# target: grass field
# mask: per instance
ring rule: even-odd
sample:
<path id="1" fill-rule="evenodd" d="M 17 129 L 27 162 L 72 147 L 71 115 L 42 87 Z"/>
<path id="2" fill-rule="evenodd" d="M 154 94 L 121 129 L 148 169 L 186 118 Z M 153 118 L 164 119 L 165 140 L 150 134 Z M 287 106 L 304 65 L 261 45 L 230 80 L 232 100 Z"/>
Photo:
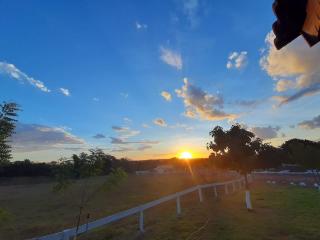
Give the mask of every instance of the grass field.
<path id="1" fill-rule="evenodd" d="M 168 202 L 145 212 L 145 234 L 138 233 L 138 217 L 134 216 L 81 236 L 79 239 L 95 239 L 99 240 L 116 239 L 249 239 L 320 239 L 320 194 L 317 190 L 291 187 L 268 186 L 261 184 L 253 184 L 252 189 L 255 212 L 247 212 L 244 206 L 243 197 L 243 192 L 222 196 L 218 199 L 214 199 L 212 191 L 205 192 L 205 201 L 200 204 L 196 194 L 190 194 L 182 199 L 182 213 L 180 217 L 176 217 L 175 202 Z M 0 186 L 0 206 L 12 214 L 12 219 L 1 226 L 0 239 L 23 239 L 58 231 L 74 225 L 77 213 L 77 197 L 79 193 L 79 183 L 63 195 L 51 193 L 52 183 L 39 184 Z M 194 179 L 188 176 L 131 176 L 119 187 L 108 192 L 103 192 L 95 196 L 85 212 L 90 212 L 92 219 L 99 218 L 137 205 L 186 188 L 195 184 L 203 182 L 210 182 L 214 179 L 197 177 Z M 97 184 L 102 179 L 95 179 L 89 184 L 89 188 Z"/>

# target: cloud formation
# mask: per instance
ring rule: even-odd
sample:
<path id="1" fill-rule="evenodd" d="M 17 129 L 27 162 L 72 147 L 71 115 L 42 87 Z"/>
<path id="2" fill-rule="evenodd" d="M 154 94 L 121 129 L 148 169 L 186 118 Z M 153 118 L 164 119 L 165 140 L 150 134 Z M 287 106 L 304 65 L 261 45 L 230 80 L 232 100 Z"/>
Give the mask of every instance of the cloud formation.
<path id="1" fill-rule="evenodd" d="M 70 96 L 70 91 L 68 89 L 64 88 L 59 88 L 60 92 L 64 95 L 66 96 Z"/>
<path id="2" fill-rule="evenodd" d="M 120 138 L 125 139 L 135 136 L 141 133 L 140 132 L 139 130 L 133 130 L 128 127 L 114 126 L 112 126 L 112 129 L 116 132 L 117 132 Z"/>
<path id="3" fill-rule="evenodd" d="M 148 28 L 147 24 L 141 23 L 140 24 L 137 20 L 135 24 L 136 28 L 136 29 L 140 30 L 147 29 Z"/>
<path id="4" fill-rule="evenodd" d="M 298 126 L 305 129 L 311 129 L 320 128 L 320 115 L 317 116 L 313 118 L 314 119 L 304 121 L 299 123 Z"/>
<path id="5" fill-rule="evenodd" d="M 93 137 L 93 138 L 98 139 L 103 139 L 107 137 L 103 134 L 99 133 L 94 136 Z"/>
<path id="6" fill-rule="evenodd" d="M 37 124 L 28 124 L 18 123 L 16 129 L 16 133 L 12 136 L 11 140 L 15 150 L 17 151 L 24 152 L 61 148 L 67 145 L 80 145 L 85 144 L 84 140 L 71 134 L 64 129 L 63 128 L 46 126 Z"/>
<path id="7" fill-rule="evenodd" d="M 176 89 L 177 96 L 183 99 L 186 108 L 185 115 L 190 118 L 199 118 L 199 119 L 212 121 L 213 120 L 234 119 L 238 116 L 234 114 L 229 114 L 222 111 L 223 106 L 224 102 L 222 97 L 218 95 L 212 95 L 206 92 L 200 88 L 189 83 L 188 79 L 186 77 L 184 80 L 184 84 L 181 89 Z"/>
<path id="8" fill-rule="evenodd" d="M 265 42 L 267 46 L 267 52 L 261 57 L 260 62 L 261 67 L 275 80 L 275 91 L 280 92 L 285 92 L 289 91 L 290 94 L 286 94 L 277 98 L 279 101 L 279 105 L 283 105 L 306 96 L 310 96 L 320 92 L 320 70 L 319 66 L 320 58 L 320 45 L 315 45 L 312 49 L 307 45 L 301 36 L 280 50 L 277 50 L 274 46 L 273 41 L 275 37 L 272 32 L 267 35 Z"/>
<path id="9" fill-rule="evenodd" d="M 228 60 L 226 66 L 229 69 L 233 69 L 231 68 L 237 69 L 241 69 L 248 65 L 248 60 L 247 53 L 246 51 L 243 51 L 239 52 L 233 52 L 229 55 Z"/>
<path id="10" fill-rule="evenodd" d="M 129 95 L 128 93 L 122 93 L 124 92 L 120 93 L 120 96 L 126 99 L 127 97 L 128 99 Z"/>
<path id="11" fill-rule="evenodd" d="M 180 54 L 169 49 L 164 47 L 160 47 L 160 59 L 167 64 L 171 66 L 177 68 L 175 69 L 181 70 L 183 66 L 182 58 Z"/>
<path id="12" fill-rule="evenodd" d="M 115 148 L 110 151 L 113 152 L 121 152 L 119 153 L 125 152 L 132 151 L 135 149 L 128 147 L 117 147 L 119 148 Z"/>
<path id="13" fill-rule="evenodd" d="M 238 100 L 231 104 L 234 104 L 245 107 L 254 107 L 263 102 L 263 100 L 259 99 L 255 99 L 257 100 Z"/>
<path id="14" fill-rule="evenodd" d="M 135 148 L 131 147 L 122 147 L 122 146 L 112 149 L 111 152 L 118 152 L 120 153 L 132 151 L 144 151 L 148 149 L 150 149 L 153 147 L 149 145 L 141 145 Z"/>
<path id="15" fill-rule="evenodd" d="M 251 131 L 258 137 L 262 139 L 270 139 L 278 137 L 278 133 L 280 129 L 281 128 L 277 126 L 275 127 L 269 126 L 267 127 L 253 127 L 249 130 Z"/>
<path id="16" fill-rule="evenodd" d="M 142 151 L 149 149 L 150 149 L 153 147 L 149 145 L 142 145 L 138 147 L 137 150 Z"/>
<path id="17" fill-rule="evenodd" d="M 172 97 L 170 93 L 166 91 L 162 91 L 161 94 L 162 97 L 167 101 L 171 101 L 172 99 Z"/>
<path id="18" fill-rule="evenodd" d="M 25 73 L 18 69 L 15 65 L 8 63 L 4 62 L 0 62 L 0 74 L 6 75 L 12 78 L 22 82 L 26 82 L 39 89 L 44 92 L 50 92 L 50 91 L 44 84 L 44 83 L 29 76 Z"/>
<path id="19" fill-rule="evenodd" d="M 167 127 L 167 124 L 165 120 L 161 118 L 158 118 L 156 119 L 152 122 L 156 125 L 163 127 Z"/>
<path id="20" fill-rule="evenodd" d="M 157 144 L 160 142 L 158 141 L 145 140 L 137 141 L 128 141 L 124 139 L 115 137 L 110 137 L 111 141 L 111 144 L 124 144 L 122 145 L 131 144 Z"/>
<path id="21" fill-rule="evenodd" d="M 199 18 L 198 14 L 199 10 L 199 1 L 197 0 L 184 0 L 182 1 L 183 5 L 183 13 L 186 15 L 191 26 L 191 27 L 195 27 L 197 26 L 199 22 Z"/>

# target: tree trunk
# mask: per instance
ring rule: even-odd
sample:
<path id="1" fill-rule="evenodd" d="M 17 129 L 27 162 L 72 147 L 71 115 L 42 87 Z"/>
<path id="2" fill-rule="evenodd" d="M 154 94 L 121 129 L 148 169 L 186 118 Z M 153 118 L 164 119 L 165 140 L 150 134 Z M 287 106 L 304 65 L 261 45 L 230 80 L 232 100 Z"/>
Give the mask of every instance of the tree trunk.
<path id="1" fill-rule="evenodd" d="M 76 229 L 76 233 L 73 239 L 74 240 L 76 240 L 77 239 L 78 231 L 80 224 L 81 218 L 83 207 L 84 206 L 80 206 L 79 209 L 79 213 L 77 221 Z"/>
<path id="2" fill-rule="evenodd" d="M 247 173 L 244 174 L 245 182 L 245 197 L 246 207 L 248 211 L 253 210 L 251 200 L 251 196 L 249 188 L 249 185 Z"/>

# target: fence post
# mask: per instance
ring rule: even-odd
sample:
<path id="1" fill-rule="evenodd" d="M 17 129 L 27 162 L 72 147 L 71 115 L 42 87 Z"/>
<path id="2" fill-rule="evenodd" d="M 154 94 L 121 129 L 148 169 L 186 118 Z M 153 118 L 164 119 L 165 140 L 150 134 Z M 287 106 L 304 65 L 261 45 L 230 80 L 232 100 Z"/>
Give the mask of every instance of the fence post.
<path id="1" fill-rule="evenodd" d="M 214 190 L 214 194 L 217 199 L 217 197 L 218 196 L 216 186 L 213 187 Z"/>
<path id="2" fill-rule="evenodd" d="M 232 182 L 233 190 L 234 193 L 236 191 L 235 186 L 235 182 Z"/>
<path id="3" fill-rule="evenodd" d="M 142 234 L 144 231 L 144 216 L 143 211 L 140 211 L 139 216 L 139 229 Z"/>
<path id="4" fill-rule="evenodd" d="M 225 194 L 227 195 L 229 193 L 228 190 L 228 184 L 225 184 Z"/>
<path id="5" fill-rule="evenodd" d="M 202 190 L 200 186 L 198 187 L 199 201 L 202 202 L 203 202 Z"/>
<path id="6" fill-rule="evenodd" d="M 177 208 L 177 215 L 180 215 L 181 213 L 181 207 L 180 200 L 180 196 L 178 196 L 176 200 Z"/>

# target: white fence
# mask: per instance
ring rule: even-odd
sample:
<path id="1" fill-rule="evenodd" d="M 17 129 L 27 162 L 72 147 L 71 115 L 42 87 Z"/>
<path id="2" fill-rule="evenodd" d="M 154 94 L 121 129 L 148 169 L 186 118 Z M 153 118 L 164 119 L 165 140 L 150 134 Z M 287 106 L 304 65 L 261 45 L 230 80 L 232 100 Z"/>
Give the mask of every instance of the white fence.
<path id="1" fill-rule="evenodd" d="M 77 235 L 88 232 L 90 230 L 107 225 L 108 224 L 136 214 L 138 214 L 139 218 L 139 230 L 144 233 L 144 211 L 165 202 L 172 200 L 176 200 L 176 207 L 177 215 L 181 214 L 181 209 L 180 198 L 183 196 L 192 192 L 198 191 L 199 201 L 202 202 L 203 200 L 202 189 L 208 188 L 212 188 L 212 189 L 216 198 L 218 195 L 217 186 L 224 186 L 225 194 L 229 194 L 230 191 L 229 186 L 233 186 L 231 192 L 233 192 L 244 187 L 244 177 L 239 179 L 225 182 L 200 185 L 195 186 L 180 192 L 175 193 L 161 198 L 147 203 L 127 210 L 123 211 L 117 213 L 94 221 L 80 226 L 79 227 L 77 232 L 76 227 L 68 229 L 63 230 L 63 231 L 44 236 L 34 238 L 31 240 L 69 240 L 77 234 Z"/>

